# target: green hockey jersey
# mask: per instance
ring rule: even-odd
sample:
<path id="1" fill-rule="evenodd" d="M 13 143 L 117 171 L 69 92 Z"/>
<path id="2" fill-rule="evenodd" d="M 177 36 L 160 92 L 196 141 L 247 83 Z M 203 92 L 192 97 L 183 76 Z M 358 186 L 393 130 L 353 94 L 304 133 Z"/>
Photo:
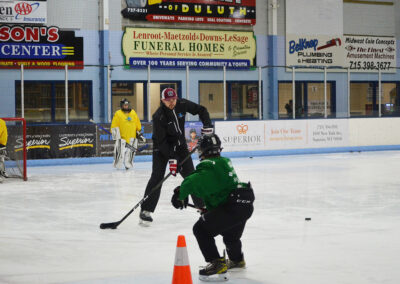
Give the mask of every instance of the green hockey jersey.
<path id="1" fill-rule="evenodd" d="M 180 187 L 179 199 L 184 200 L 190 193 L 204 200 L 207 210 L 211 210 L 226 202 L 230 193 L 237 188 L 247 187 L 247 184 L 239 182 L 237 175 L 229 158 L 222 157 L 215 157 L 211 158 L 205 159 L 198 164 L 195 171 L 184 179 Z"/>

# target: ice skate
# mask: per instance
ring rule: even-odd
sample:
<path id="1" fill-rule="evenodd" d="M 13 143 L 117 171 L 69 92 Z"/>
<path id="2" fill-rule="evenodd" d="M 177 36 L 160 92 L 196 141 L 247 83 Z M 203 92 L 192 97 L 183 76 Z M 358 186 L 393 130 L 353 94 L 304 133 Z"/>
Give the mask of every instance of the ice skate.
<path id="1" fill-rule="evenodd" d="M 203 268 L 199 270 L 199 278 L 201 281 L 210 282 L 218 282 L 229 281 L 228 277 L 226 260 L 224 255 L 224 257 L 216 259 L 212 261 L 206 266 Z"/>
<path id="2" fill-rule="evenodd" d="M 243 257 L 241 261 L 233 261 L 229 259 L 227 261 L 227 269 L 230 271 L 241 271 L 245 269 L 246 267 L 246 263 Z"/>
<path id="3" fill-rule="evenodd" d="M 150 226 L 151 222 L 153 222 L 153 220 L 150 214 L 151 214 L 151 212 L 143 210 L 140 213 L 139 217 L 140 219 L 139 224 L 142 226 L 146 227 Z"/>

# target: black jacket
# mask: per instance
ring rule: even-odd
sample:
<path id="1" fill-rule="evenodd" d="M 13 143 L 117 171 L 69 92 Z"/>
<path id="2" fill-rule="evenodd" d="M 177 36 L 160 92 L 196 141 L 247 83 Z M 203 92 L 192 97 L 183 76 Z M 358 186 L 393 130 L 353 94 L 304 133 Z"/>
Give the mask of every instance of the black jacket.
<path id="1" fill-rule="evenodd" d="M 208 112 L 206 108 L 200 105 L 185 99 L 178 99 L 175 107 L 172 111 L 162 103 L 153 115 L 152 119 L 153 119 L 153 151 L 159 151 L 166 157 L 171 159 L 175 157 L 175 153 L 184 147 L 187 149 L 185 134 L 185 117 L 187 112 L 193 115 L 198 115 L 205 128 L 213 126 Z"/>

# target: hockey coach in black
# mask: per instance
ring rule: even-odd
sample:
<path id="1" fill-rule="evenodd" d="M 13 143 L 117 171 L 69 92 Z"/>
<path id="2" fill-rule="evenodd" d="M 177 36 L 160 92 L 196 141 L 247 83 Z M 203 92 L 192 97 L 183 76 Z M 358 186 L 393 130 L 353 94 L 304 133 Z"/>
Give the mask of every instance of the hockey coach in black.
<path id="1" fill-rule="evenodd" d="M 178 172 L 184 178 L 194 171 L 194 166 L 191 157 L 178 169 L 177 164 L 189 155 L 188 147 L 186 141 L 184 128 L 186 112 L 194 115 L 198 115 L 203 125 L 202 134 L 213 134 L 213 128 L 208 111 L 205 107 L 185 99 L 178 98 L 176 91 L 171 88 L 165 88 L 161 94 L 161 105 L 152 116 L 153 124 L 153 142 L 152 173 L 147 185 L 144 196 L 148 195 L 152 190 L 164 177 L 167 165 L 169 164 L 169 169 L 172 175 L 176 176 Z M 161 185 L 158 189 L 151 193 L 141 206 L 140 219 L 140 224 L 145 225 L 149 225 L 153 220 L 150 214 L 155 211 L 161 192 Z M 198 207 L 204 207 L 203 201 L 199 197 L 192 196 L 194 204 Z"/>

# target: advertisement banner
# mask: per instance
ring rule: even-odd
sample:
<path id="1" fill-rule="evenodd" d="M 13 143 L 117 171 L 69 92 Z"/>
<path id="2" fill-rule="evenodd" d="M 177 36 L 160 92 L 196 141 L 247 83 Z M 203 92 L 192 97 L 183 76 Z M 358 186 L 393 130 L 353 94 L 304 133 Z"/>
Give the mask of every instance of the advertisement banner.
<path id="1" fill-rule="evenodd" d="M 344 52 L 342 40 L 340 36 L 335 36 L 321 35 L 315 36 L 287 35 L 286 40 L 286 66 L 315 67 L 319 67 L 324 66 L 329 67 L 340 66 L 344 66 Z M 316 72 L 312 68 L 303 69 L 300 71 L 309 71 Z"/>
<path id="2" fill-rule="evenodd" d="M 307 148 L 307 122 L 304 120 L 297 121 L 294 124 L 293 121 L 287 120 L 283 120 L 281 121 L 265 121 L 265 132 L 266 142 L 265 149 L 271 150 L 274 149 Z"/>
<path id="3" fill-rule="evenodd" d="M 349 67 L 352 72 L 378 72 L 379 68 L 382 72 L 391 73 L 396 73 L 396 39 L 393 37 L 384 37 L 362 36 L 344 36 L 345 62 L 345 67 Z"/>
<path id="4" fill-rule="evenodd" d="M 319 147 L 317 148 L 328 147 L 344 147 L 349 145 L 349 133 L 348 120 L 308 120 L 307 123 L 308 135 L 307 146 L 310 148 Z"/>
<path id="5" fill-rule="evenodd" d="M 255 65 L 256 44 L 253 32 L 223 31 L 197 30 L 169 29 L 126 28 L 122 40 L 122 50 L 125 57 L 125 63 L 132 68 L 139 67 L 145 67 L 149 65 L 160 68 L 186 68 L 186 66 L 197 68 L 211 68 L 215 67 L 240 68 L 247 68 Z"/>
<path id="6" fill-rule="evenodd" d="M 333 119 L 329 120 L 325 119 L 323 120 L 315 119 L 317 120 L 296 120 L 260 121 L 216 122 L 215 127 L 216 133 L 220 136 L 222 143 L 222 147 L 227 151 L 275 150 L 335 147 L 345 147 L 349 145 L 349 133 L 348 120 Z"/>
<path id="7" fill-rule="evenodd" d="M 81 157 L 92 157 L 96 156 L 96 144 L 95 129 L 93 125 L 64 125 L 60 126 L 31 126 L 27 127 L 26 146 L 27 144 L 27 159 L 45 159 L 58 158 Z M 16 133 L 21 132 L 20 127 L 14 126 L 9 126 L 10 136 L 16 138 L 10 140 L 7 146 L 11 148 L 15 152 L 21 152 L 23 145 L 22 134 L 13 135 L 14 131 Z"/>
<path id="8" fill-rule="evenodd" d="M 102 157 L 113 156 L 115 142 L 112 138 L 111 135 L 104 130 L 110 131 L 110 124 L 100 124 L 102 128 L 97 127 L 97 152 L 96 156 Z M 191 151 L 197 144 L 198 140 L 201 136 L 202 122 L 185 122 L 185 136 L 189 151 Z M 142 134 L 146 139 L 146 143 L 139 142 L 138 147 L 139 149 L 146 144 L 148 144 L 148 148 L 136 153 L 136 155 L 152 155 L 153 147 L 152 137 L 153 125 L 152 123 L 144 122 L 142 125 Z"/>
<path id="9" fill-rule="evenodd" d="M 47 0 L 35 0 L 15 1 L 9 0 L 11 1 L 0 1 L 0 23 L 4 23 L 13 24 L 17 23 L 30 24 L 47 24 Z"/>
<path id="10" fill-rule="evenodd" d="M 391 73 L 395 73 L 397 65 L 396 50 L 396 39 L 392 37 L 356 36 L 308 36 L 288 35 L 286 41 L 286 65 L 299 67 L 340 67 L 343 69 L 331 69 L 330 72 L 346 72 L 346 68 L 350 68 L 351 72 L 378 72 L 379 68 L 382 72 Z M 316 72 L 311 68 L 300 69 L 300 71 Z"/>
<path id="11" fill-rule="evenodd" d="M 70 125 L 68 126 L 64 126 L 52 127 L 52 143 L 57 158 L 76 157 L 92 157 L 96 156 L 96 142 L 95 129 L 93 125 Z"/>
<path id="12" fill-rule="evenodd" d="M 66 64 L 71 69 L 83 69 L 83 37 L 75 37 L 75 31 L 61 31 L 58 27 L 32 26 L 17 26 L 0 25 L 0 68 L 13 69 L 19 68 L 23 64 L 26 69 L 64 69 Z"/>
<path id="13" fill-rule="evenodd" d="M 140 0 L 122 0 L 122 12 L 123 17 L 136 21 L 166 22 L 185 23 L 223 24 L 234 25 L 255 25 L 256 21 L 256 0 L 221 0 L 217 1 L 203 0 Z"/>
<path id="14" fill-rule="evenodd" d="M 204 125 L 200 122 L 185 122 L 185 133 L 186 141 L 188 146 L 188 150 L 192 152 L 193 148 L 197 146 L 199 138 L 201 137 L 201 129 L 203 126 Z"/>
<path id="15" fill-rule="evenodd" d="M 223 122 L 215 121 L 215 131 L 220 138 L 224 151 L 236 151 L 263 150 L 265 147 L 265 123 L 262 121 L 243 121 Z"/>
<path id="16" fill-rule="evenodd" d="M 98 124 L 103 128 L 97 127 L 96 133 L 98 143 L 97 144 L 97 156 L 102 157 L 113 156 L 115 142 L 112 138 L 111 134 L 110 134 L 103 129 L 105 129 L 110 132 L 111 132 L 110 128 L 110 124 Z M 136 152 L 136 155 L 148 155 L 152 154 L 152 146 L 153 144 L 151 139 L 152 135 L 152 123 L 142 123 L 142 134 L 146 139 L 146 143 L 149 147 L 139 152 Z M 144 146 L 144 143 L 140 142 L 138 144 L 138 148 Z"/>

